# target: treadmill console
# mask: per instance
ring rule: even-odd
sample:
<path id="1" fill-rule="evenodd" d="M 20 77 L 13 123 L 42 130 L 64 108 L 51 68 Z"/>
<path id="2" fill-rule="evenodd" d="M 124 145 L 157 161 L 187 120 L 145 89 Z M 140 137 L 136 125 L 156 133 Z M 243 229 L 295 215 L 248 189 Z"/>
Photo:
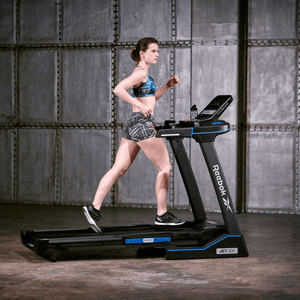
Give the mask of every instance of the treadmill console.
<path id="1" fill-rule="evenodd" d="M 193 120 L 185 120 L 178 123 L 174 120 L 165 120 L 165 124 L 162 126 L 156 126 L 157 133 L 157 137 L 171 138 L 175 137 L 182 138 L 186 137 L 191 138 L 198 139 L 202 141 L 207 140 L 213 140 L 217 135 L 228 132 L 230 129 L 230 124 L 224 121 L 217 121 L 221 115 L 230 104 L 233 100 L 232 96 L 228 95 L 219 95 L 212 100 Z"/>
<path id="2" fill-rule="evenodd" d="M 223 113 L 233 100 L 232 96 L 228 95 L 217 95 L 197 116 L 197 117 L 192 120 L 189 120 L 179 121 L 180 126 L 185 127 L 197 127 L 202 126 L 217 120 Z M 167 122 L 171 122 L 168 119 Z M 165 125 L 167 125 L 166 122 Z"/>
<path id="3" fill-rule="evenodd" d="M 196 118 L 198 120 L 201 122 L 206 121 L 217 120 L 233 100 L 232 96 L 228 95 L 220 95 L 216 97 L 201 111 Z"/>

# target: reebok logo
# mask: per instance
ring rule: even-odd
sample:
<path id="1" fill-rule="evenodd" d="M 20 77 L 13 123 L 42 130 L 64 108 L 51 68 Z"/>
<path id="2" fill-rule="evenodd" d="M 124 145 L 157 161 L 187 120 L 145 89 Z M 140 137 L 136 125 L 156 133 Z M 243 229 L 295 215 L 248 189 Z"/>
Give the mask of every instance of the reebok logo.
<path id="1" fill-rule="evenodd" d="M 226 194 L 226 191 L 223 185 L 223 181 L 221 175 L 219 171 L 219 165 L 214 165 L 213 167 L 213 171 L 218 184 L 219 189 L 223 200 L 223 202 L 227 209 L 227 212 L 229 209 L 232 213 L 232 210 L 230 206 L 230 202 L 229 199 Z M 222 197 L 224 196 L 225 198 Z"/>
<path id="2" fill-rule="evenodd" d="M 227 199 L 223 198 L 222 197 L 224 205 L 227 207 L 227 212 L 229 209 L 232 213 L 232 210 L 230 206 L 230 202 L 228 198 L 227 196 Z"/>

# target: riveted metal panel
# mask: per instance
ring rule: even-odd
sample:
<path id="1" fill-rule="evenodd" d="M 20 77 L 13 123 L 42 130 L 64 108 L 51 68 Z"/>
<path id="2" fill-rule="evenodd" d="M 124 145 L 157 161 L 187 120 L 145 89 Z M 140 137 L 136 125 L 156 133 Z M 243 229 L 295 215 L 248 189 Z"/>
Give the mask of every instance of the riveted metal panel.
<path id="1" fill-rule="evenodd" d="M 0 44 L 11 44 L 15 43 L 15 16 L 14 11 L 15 1 L 9 0 L 1 0 L 0 5 Z"/>
<path id="2" fill-rule="evenodd" d="M 237 26 L 238 4 L 238 0 L 202 0 L 198 1 L 193 1 L 192 14 L 193 12 L 192 21 L 193 28 L 192 31 L 192 35 L 193 39 L 210 40 L 220 39 L 222 40 L 237 39 Z"/>
<path id="3" fill-rule="evenodd" d="M 56 51 L 52 50 L 37 50 L 33 51 L 21 51 L 19 54 L 19 122 L 56 122 L 57 96 L 56 90 L 57 88 L 57 81 L 56 68 L 57 64 L 56 55 Z"/>
<path id="4" fill-rule="evenodd" d="M 111 114 L 111 99 L 112 95 L 111 80 L 111 51 L 107 49 L 93 49 L 91 50 L 66 50 L 62 51 L 62 122 L 71 123 L 105 123 L 110 122 Z"/>
<path id="5" fill-rule="evenodd" d="M 250 7 L 249 26 L 249 39 L 292 39 L 297 38 L 297 28 L 296 24 L 298 16 L 297 4 L 297 0 L 284 0 L 286 1 L 278 0 L 251 0 L 249 3 Z"/>
<path id="6" fill-rule="evenodd" d="M 191 18 L 192 16 L 191 11 L 192 9 L 191 0 L 176 0 L 176 39 L 179 40 L 190 40 L 191 38 L 191 27 L 192 29 L 191 22 Z"/>
<path id="7" fill-rule="evenodd" d="M 153 37 L 161 41 L 171 40 L 171 22 L 172 18 L 171 1 L 151 0 L 152 1 L 130 0 L 119 1 L 120 7 L 120 41 L 136 41 L 144 37 Z"/>
<path id="8" fill-rule="evenodd" d="M 0 151 L 0 201 L 13 201 L 13 131 L 5 129 L 0 129 L 0 146 L 1 144 Z"/>
<path id="9" fill-rule="evenodd" d="M 249 109 L 249 117 L 250 123 L 272 124 L 287 124 L 294 123 L 296 118 L 297 84 L 297 62 L 296 49 L 292 47 L 266 47 L 262 48 L 251 48 L 249 57 L 250 63 L 250 71 L 249 86 L 250 90 Z"/>
<path id="10" fill-rule="evenodd" d="M 13 122 L 14 112 L 14 77 L 13 56 L 13 52 L 8 52 L 0 51 L 0 66 L 1 64 L 0 73 L 0 101 L 1 105 L 0 106 L 0 122 Z"/>
<path id="11" fill-rule="evenodd" d="M 20 3 L 20 43 L 57 43 L 57 28 L 56 24 L 57 12 L 57 5 L 56 1 L 42 0 L 22 0 Z"/>
<path id="12" fill-rule="evenodd" d="M 157 173 L 157 171 L 155 167 L 142 151 L 141 149 L 135 160 L 128 170 L 125 175 L 118 179 L 117 185 L 118 189 L 118 200 L 117 204 L 140 205 L 145 205 L 156 206 L 155 184 Z M 121 139 L 121 131 L 118 130 L 117 135 L 118 147 Z"/>
<path id="13" fill-rule="evenodd" d="M 160 48 L 160 54 L 159 59 L 157 65 L 152 65 L 149 70 L 149 74 L 154 79 L 157 91 L 161 87 L 167 82 L 170 77 L 170 49 L 166 48 Z M 123 49 L 118 51 L 118 75 L 117 83 L 119 82 L 131 74 L 136 65 L 136 63 L 131 59 L 130 54 L 131 49 Z M 165 95 L 156 102 L 155 113 L 154 111 L 155 118 L 155 122 L 158 123 L 164 122 L 164 120 L 170 118 L 170 90 Z M 128 103 L 117 97 L 116 103 L 117 105 L 117 123 L 124 123 L 132 111 L 132 106 L 128 104 Z M 132 95 L 132 90 L 130 89 L 127 91 Z"/>
<path id="14" fill-rule="evenodd" d="M 17 178 L 18 188 L 17 200 L 23 202 L 53 203 L 55 199 L 55 130 L 49 129 L 18 129 L 18 148 L 17 152 L 18 174 Z"/>
<path id="15" fill-rule="evenodd" d="M 58 160 L 59 170 L 59 188 L 57 201 L 63 203 L 71 203 L 75 204 L 86 203 L 91 203 L 93 199 L 100 180 L 103 176 L 111 167 L 111 132 L 108 130 L 93 130 L 95 129 L 86 130 L 76 129 L 72 130 L 64 129 L 59 131 L 59 156 Z M 109 192 L 105 199 L 105 203 L 110 203 L 110 194 Z"/>
<path id="16" fill-rule="evenodd" d="M 226 46 L 192 46 L 192 103 L 197 105 L 200 112 L 212 99 L 218 95 L 231 95 L 234 100 L 221 117 L 231 124 L 236 124 L 237 94 L 237 45 L 228 45 Z"/>
<path id="17" fill-rule="evenodd" d="M 182 120 L 186 120 L 190 119 L 190 109 L 192 105 L 191 100 L 191 48 L 176 48 L 175 51 L 175 74 L 179 77 L 180 83 L 175 86 L 175 120 L 177 121 Z"/>
<path id="18" fill-rule="evenodd" d="M 249 147 L 248 188 L 248 196 L 247 211 L 254 211 L 294 212 L 294 187 L 292 183 L 294 182 L 294 132 L 250 132 Z"/>
<path id="19" fill-rule="evenodd" d="M 113 42 L 113 30 L 114 26 L 113 9 L 113 0 L 63 0 L 63 43 L 100 42 Z"/>

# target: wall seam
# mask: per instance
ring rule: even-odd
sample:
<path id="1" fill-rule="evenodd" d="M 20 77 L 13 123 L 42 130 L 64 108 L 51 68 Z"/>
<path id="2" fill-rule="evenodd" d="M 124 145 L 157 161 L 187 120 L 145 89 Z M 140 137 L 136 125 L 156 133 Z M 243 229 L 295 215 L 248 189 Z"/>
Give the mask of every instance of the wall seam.
<path id="1" fill-rule="evenodd" d="M 12 130 L 13 134 L 13 187 L 12 200 L 13 202 L 17 201 L 18 195 L 18 164 L 17 160 L 18 154 L 18 130 L 15 126 L 18 122 L 18 84 L 18 50 L 13 50 L 13 87 L 14 91 L 13 108 L 13 126 Z M 18 43 L 19 39 L 19 6 L 20 8 L 19 0 L 16 0 L 15 3 L 14 15 L 15 21 L 15 35 L 14 39 L 16 44 Z"/>
<path id="2" fill-rule="evenodd" d="M 56 126 L 55 127 L 55 148 L 56 146 L 55 153 L 56 166 L 55 177 L 55 202 L 59 204 L 60 198 L 59 200 L 60 184 L 60 127 Z M 56 77 L 57 85 L 56 87 L 57 91 L 57 117 L 56 124 L 61 122 L 61 98 L 60 100 L 61 93 L 61 88 L 60 90 L 61 84 L 61 51 L 57 49 L 56 56 L 57 54 L 56 61 L 57 59 L 56 65 L 57 79 Z"/>
<path id="3" fill-rule="evenodd" d="M 61 174 L 60 166 L 61 168 L 60 161 L 61 158 L 60 153 L 61 149 L 60 148 L 60 130 L 61 132 L 60 126 L 56 126 L 61 122 L 61 50 L 59 47 L 56 51 L 56 109 L 56 125 L 54 129 L 55 133 L 55 197 L 54 202 L 59 204 L 60 200 L 60 172 Z M 59 44 L 62 40 L 62 2 L 57 2 L 57 16 L 56 20 L 57 24 L 57 41 Z"/>
<path id="4" fill-rule="evenodd" d="M 58 43 L 61 43 L 62 39 L 62 3 L 60 2 L 58 2 L 56 3 L 57 7 L 57 39 Z"/>
<path id="5" fill-rule="evenodd" d="M 296 115 L 298 129 L 295 133 L 295 185 L 295 211 L 298 215 L 299 211 L 299 137 L 300 115 L 300 56 L 299 45 L 297 48 L 297 102 L 297 117 Z M 299 39 L 300 17 L 300 8 L 299 1 L 297 0 L 297 30 L 298 46 L 300 41 Z"/>
<path id="6" fill-rule="evenodd" d="M 248 179 L 247 173 L 248 155 L 247 122 L 248 115 L 247 114 L 248 78 L 247 74 L 248 70 L 248 50 L 247 46 L 248 36 L 248 1 L 240 0 L 239 3 L 239 13 L 238 40 L 239 38 L 238 47 L 238 65 L 237 92 L 238 96 L 237 111 L 238 111 L 237 118 L 237 156 L 236 154 L 237 163 L 236 176 L 237 174 L 236 185 L 236 210 L 239 212 L 246 212 Z"/>
<path id="7" fill-rule="evenodd" d="M 115 164 L 114 163 L 117 151 L 117 122 L 116 118 L 117 116 L 116 107 L 117 109 L 116 102 L 116 97 L 113 93 L 113 90 L 116 84 L 117 80 L 117 54 L 118 50 L 116 44 L 118 43 L 119 35 L 119 0 L 114 0 L 113 3 L 114 26 L 113 30 L 114 34 L 114 44 L 111 49 L 112 65 L 112 72 L 111 76 L 112 80 L 111 93 L 111 101 L 112 105 L 111 110 L 112 115 L 111 118 L 111 133 L 112 137 L 111 140 L 111 165 Z M 111 204 L 114 205 L 117 201 L 117 196 L 118 192 L 117 187 L 117 183 L 114 183 L 111 189 Z"/>
<path id="8" fill-rule="evenodd" d="M 170 162 L 172 166 L 170 174 L 169 185 L 169 195 L 170 207 L 173 209 L 175 206 L 175 199 L 174 194 L 175 196 L 174 185 L 174 156 L 172 152 L 170 154 Z M 173 42 L 176 40 L 176 0 L 171 0 L 171 38 Z M 174 121 L 175 111 L 175 88 L 171 86 L 170 93 L 170 119 Z M 174 50 L 174 46 L 170 47 L 170 73 L 171 77 L 175 75 L 175 68 L 174 61 L 175 61 L 174 57 L 175 53 Z"/>

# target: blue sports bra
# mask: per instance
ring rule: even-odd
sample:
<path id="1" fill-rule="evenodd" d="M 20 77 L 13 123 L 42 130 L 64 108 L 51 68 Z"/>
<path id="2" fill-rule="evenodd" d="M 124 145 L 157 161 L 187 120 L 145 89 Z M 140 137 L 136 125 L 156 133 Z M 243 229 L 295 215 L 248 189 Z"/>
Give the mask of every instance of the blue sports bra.
<path id="1" fill-rule="evenodd" d="M 144 97 L 155 96 L 155 90 L 156 92 L 155 84 L 153 78 L 149 75 L 147 73 L 147 79 L 146 83 L 141 84 L 139 87 L 133 88 L 132 87 L 133 92 L 132 97 Z"/>

